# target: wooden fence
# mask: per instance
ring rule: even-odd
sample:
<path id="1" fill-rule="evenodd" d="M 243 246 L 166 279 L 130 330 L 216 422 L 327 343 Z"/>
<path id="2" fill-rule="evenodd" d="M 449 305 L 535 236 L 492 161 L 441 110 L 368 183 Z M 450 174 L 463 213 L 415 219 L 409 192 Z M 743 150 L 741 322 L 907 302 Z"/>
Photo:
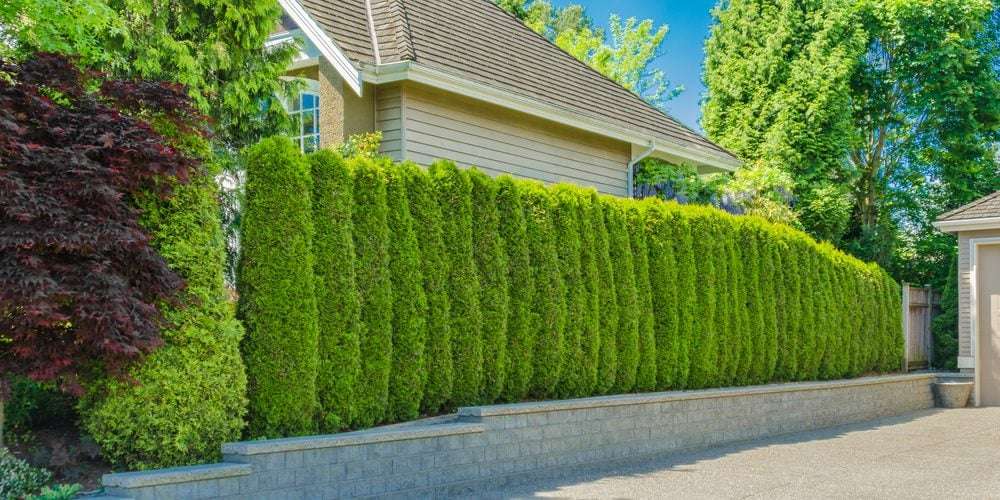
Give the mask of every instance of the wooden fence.
<path id="1" fill-rule="evenodd" d="M 929 287 L 916 287 L 903 282 L 902 288 L 903 296 L 903 318 L 905 337 L 905 352 L 904 371 L 917 369 L 928 368 L 933 357 L 933 339 L 931 331 L 931 321 L 940 311 L 940 294 Z"/>

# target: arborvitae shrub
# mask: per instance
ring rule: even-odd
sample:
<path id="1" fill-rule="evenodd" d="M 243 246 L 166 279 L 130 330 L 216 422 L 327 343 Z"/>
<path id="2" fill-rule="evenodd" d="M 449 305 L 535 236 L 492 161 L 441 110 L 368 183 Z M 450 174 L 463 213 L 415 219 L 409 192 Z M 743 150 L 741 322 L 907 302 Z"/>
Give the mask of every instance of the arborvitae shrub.
<path id="1" fill-rule="evenodd" d="M 269 437 L 306 434 L 315 430 L 318 347 L 317 307 L 314 287 L 312 243 L 313 231 L 311 198 L 312 184 L 309 164 L 291 141 L 283 137 L 264 139 L 246 152 L 247 175 L 240 262 L 238 267 L 239 315 L 248 331 L 242 345 L 249 383 L 249 416 L 248 435 L 252 437 Z"/>
<path id="2" fill-rule="evenodd" d="M 777 312 L 777 306 L 779 289 L 777 272 L 780 266 L 779 256 L 774 238 L 758 226 L 756 233 L 756 240 L 761 256 L 760 264 L 758 268 L 759 282 L 759 287 L 746 293 L 759 294 L 761 298 L 759 304 L 762 323 L 761 330 L 764 341 L 763 369 L 760 371 L 754 370 L 752 380 L 754 384 L 764 383 L 775 379 L 779 354 L 779 340 Z M 751 366 L 756 361 L 752 359 Z"/>
<path id="3" fill-rule="evenodd" d="M 613 268 L 614 283 L 618 322 L 614 329 L 614 336 L 611 340 L 616 345 L 616 365 L 615 384 L 611 391 L 618 393 L 629 392 L 635 387 L 639 361 L 638 301 L 633 257 L 624 206 L 622 202 L 612 197 L 600 197 L 605 218 L 609 244 L 609 258 Z"/>
<path id="4" fill-rule="evenodd" d="M 522 190 L 526 223 L 526 230 L 534 287 L 534 298 L 532 304 L 530 336 L 534 345 L 530 394 L 537 398 L 552 397 L 559 382 L 564 348 L 564 331 L 567 320 L 567 310 L 564 297 L 566 293 L 559 261 L 554 220 L 555 205 L 551 195 L 539 182 L 522 181 L 517 184 Z"/>
<path id="5" fill-rule="evenodd" d="M 668 209 L 665 204 L 653 201 L 644 205 L 646 221 L 646 235 L 648 255 L 650 288 L 653 305 L 657 376 L 656 388 L 665 389 L 675 386 L 674 373 L 678 361 L 677 357 L 679 338 L 678 332 L 677 265 L 674 255 L 677 222 L 674 211 Z"/>
<path id="6" fill-rule="evenodd" d="M 455 405 L 477 404 L 481 399 L 481 385 L 483 378 L 483 340 L 481 334 L 481 312 L 479 300 L 480 290 L 473 249 L 471 185 L 468 174 L 459 170 L 452 162 L 438 161 L 431 166 L 430 171 L 439 205 L 443 214 L 443 233 L 449 268 L 449 294 L 451 306 L 451 328 L 454 377 L 451 402 Z"/>
<path id="7" fill-rule="evenodd" d="M 523 200 L 518 186 L 510 176 L 502 176 L 497 181 L 497 206 L 499 218 L 499 230 L 503 243 L 508 265 L 507 283 L 509 288 L 509 303 L 507 321 L 507 357 L 506 381 L 501 397 L 504 401 L 519 401 L 527 397 L 531 382 L 534 341 L 532 334 L 532 305 L 535 291 L 534 286 Z"/>
<path id="8" fill-rule="evenodd" d="M 698 312 L 693 319 L 694 325 L 690 346 L 690 373 L 687 385 L 692 388 L 702 388 L 710 386 L 715 378 L 718 359 L 715 338 L 715 323 L 718 277 L 717 249 L 719 236 L 713 215 L 706 209 L 696 206 L 690 219 L 692 234 L 700 236 L 693 239 L 693 255 L 698 256 L 695 261 L 696 291 L 696 308 Z"/>
<path id="9" fill-rule="evenodd" d="M 81 425 L 101 448 L 103 457 L 114 465 L 130 469 L 145 469 L 217 461 L 222 443 L 238 439 L 244 426 L 247 380 L 238 344 L 245 333 L 228 301 L 223 278 L 225 258 L 223 237 L 220 224 L 217 187 L 210 171 L 185 185 L 175 187 L 168 202 L 155 197 L 144 202 L 144 224 L 153 235 L 153 245 L 171 268 L 184 278 L 186 285 L 178 306 L 163 308 L 163 314 L 172 326 L 160 332 L 165 344 L 130 371 L 131 381 L 104 380 L 89 388 L 81 403 Z"/>
<path id="10" fill-rule="evenodd" d="M 597 294 L 599 301 L 598 311 L 599 317 L 599 327 L 598 331 L 600 352 L 597 369 L 597 383 L 596 392 L 606 394 L 615 387 L 618 368 L 618 347 L 619 309 L 616 284 L 618 279 L 611 259 L 610 248 L 610 237 L 606 209 L 596 193 L 591 191 L 590 200 L 591 220 L 598 275 Z"/>
<path id="11" fill-rule="evenodd" d="M 497 199 L 497 183 L 485 174 L 471 168 L 468 172 L 472 186 L 472 211 L 473 249 L 480 287 L 481 331 L 483 347 L 483 375 L 481 401 L 488 404 L 496 401 L 504 387 L 507 375 L 507 328 L 509 300 L 507 256 L 504 241 L 500 233 Z"/>
<path id="12" fill-rule="evenodd" d="M 359 377 L 355 390 L 355 426 L 366 427 L 382 421 L 386 415 L 392 358 L 393 297 L 391 287 L 389 246 L 391 242 L 388 221 L 387 180 L 386 173 L 382 167 L 367 159 L 353 159 L 351 163 L 354 177 L 352 216 L 354 227 L 354 243 L 356 255 L 355 272 L 363 328 L 360 343 L 361 359 Z"/>
<path id="13" fill-rule="evenodd" d="M 589 330 L 590 314 L 587 303 L 588 291 L 584 279 L 581 261 L 581 247 L 579 198 L 573 186 L 559 185 L 553 192 L 554 203 L 553 218 L 561 276 L 565 286 L 563 300 L 566 306 L 567 316 L 563 337 L 563 349 L 559 372 L 560 376 L 557 392 L 560 397 L 574 397 L 583 393 L 581 387 L 586 384 L 588 368 L 584 355 L 582 340 L 585 330 Z"/>
<path id="14" fill-rule="evenodd" d="M 650 279 L 646 227 L 644 212 L 634 203 L 630 203 L 626 210 L 627 230 L 630 236 L 630 246 L 633 258 L 637 297 L 635 313 L 637 319 L 638 337 L 638 364 L 635 389 L 639 391 L 649 391 L 655 389 L 657 381 L 657 357 L 655 337 L 655 320 Z"/>
<path id="15" fill-rule="evenodd" d="M 580 341 L 583 364 L 583 376 L 577 394 L 586 395 L 598 392 L 598 376 L 600 367 L 602 350 L 601 343 L 601 300 L 598 240 L 595 231 L 594 213 L 590 193 L 584 190 L 578 190 L 576 194 L 578 201 L 580 243 L 581 247 L 580 260 L 581 278 L 584 288 L 584 309 L 586 313 L 581 334 Z"/>
<path id="16" fill-rule="evenodd" d="M 450 329 L 450 303 L 448 282 L 449 268 L 442 230 L 442 215 L 436 200 L 435 190 L 429 176 L 414 163 L 404 162 L 399 167 L 407 182 L 407 193 L 414 230 L 419 244 L 424 291 L 427 304 L 425 358 L 425 382 L 421 407 L 425 412 L 436 413 L 450 399 L 453 381 L 453 365 Z"/>
<path id="17" fill-rule="evenodd" d="M 768 257 L 757 238 L 755 219 L 744 218 L 738 222 L 738 243 L 734 245 L 735 258 L 739 260 L 740 268 L 737 278 L 738 282 L 735 300 L 737 313 L 741 315 L 740 322 L 741 339 L 736 373 L 737 379 L 743 383 L 754 383 L 761 378 L 757 376 L 763 363 L 755 363 L 754 348 L 764 338 L 762 304 L 765 295 L 774 292 L 769 288 L 763 288 L 761 268 Z"/>
<path id="18" fill-rule="evenodd" d="M 698 278 L 694 248 L 694 236 L 688 218 L 677 216 L 675 220 L 674 231 L 675 238 L 674 247 L 674 258 L 677 268 L 676 296 L 678 316 L 678 324 L 677 361 L 673 377 L 675 389 L 687 388 L 690 375 L 691 363 L 695 341 L 695 318 L 698 314 L 696 310 Z M 676 211 L 680 211 L 681 207 L 676 204 L 667 204 Z"/>
<path id="19" fill-rule="evenodd" d="M 360 368 L 360 307 L 356 283 L 354 266 L 356 258 L 353 239 L 354 230 L 352 218 L 353 192 L 352 173 L 344 159 L 329 150 L 320 150 L 309 157 L 313 180 L 313 218 L 315 233 L 313 241 L 314 267 L 319 327 L 317 393 L 320 410 L 319 426 L 321 432 L 334 432 L 350 425 L 353 418 L 354 393 Z"/>
<path id="20" fill-rule="evenodd" d="M 392 316 L 392 366 L 389 379 L 387 419 L 391 421 L 409 420 L 418 416 L 426 377 L 425 357 L 427 305 L 424 289 L 420 252 L 408 201 L 406 176 L 402 168 L 390 166 L 387 170 L 387 220 L 390 231 L 389 255 L 393 311 Z"/>

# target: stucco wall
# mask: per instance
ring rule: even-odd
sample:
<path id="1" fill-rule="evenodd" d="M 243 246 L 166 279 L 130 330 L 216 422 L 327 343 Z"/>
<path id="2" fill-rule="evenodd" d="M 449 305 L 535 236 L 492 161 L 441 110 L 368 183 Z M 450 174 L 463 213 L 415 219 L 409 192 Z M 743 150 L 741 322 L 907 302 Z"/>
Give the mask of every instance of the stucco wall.
<path id="1" fill-rule="evenodd" d="M 561 468 L 623 460 L 793 432 L 804 431 L 906 413 L 934 406 L 930 387 L 934 374 L 913 374 L 838 381 L 784 384 L 739 388 L 624 395 L 572 400 L 463 408 L 451 420 L 409 424 L 335 435 L 231 443 L 223 446 L 225 463 L 163 470 L 106 475 L 103 482 L 109 496 L 139 498 L 332 498 L 378 496 L 425 497 L 456 496 L 474 497 L 477 492 L 556 473 Z"/>

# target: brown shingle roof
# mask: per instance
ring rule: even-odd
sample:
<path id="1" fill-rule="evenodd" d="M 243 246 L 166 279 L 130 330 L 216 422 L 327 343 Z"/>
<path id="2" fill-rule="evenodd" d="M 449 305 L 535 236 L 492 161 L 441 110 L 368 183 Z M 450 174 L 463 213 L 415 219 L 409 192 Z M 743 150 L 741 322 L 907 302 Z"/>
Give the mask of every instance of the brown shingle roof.
<path id="1" fill-rule="evenodd" d="M 488 0 L 369 0 L 381 63 L 409 61 L 574 113 L 613 124 L 727 159 L 734 158 L 727 151 L 681 124 L 665 113 L 568 54 Z M 351 59 L 361 64 L 374 64 L 375 57 L 365 0 L 301 0 L 302 5 Z"/>
<path id="2" fill-rule="evenodd" d="M 974 219 L 996 217 L 1000 217 L 1000 191 L 999 191 L 968 204 L 943 214 L 936 219 L 939 222 Z"/>

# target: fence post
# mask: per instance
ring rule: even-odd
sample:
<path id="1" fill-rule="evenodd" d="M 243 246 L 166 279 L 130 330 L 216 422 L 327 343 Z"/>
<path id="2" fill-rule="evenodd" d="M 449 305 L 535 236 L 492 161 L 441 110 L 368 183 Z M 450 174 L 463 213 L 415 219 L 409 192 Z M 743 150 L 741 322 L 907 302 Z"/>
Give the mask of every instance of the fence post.
<path id="1" fill-rule="evenodd" d="M 925 312 L 925 337 L 926 341 L 925 348 L 925 354 L 927 358 L 927 368 L 931 370 L 933 361 L 934 343 L 932 326 L 931 322 L 934 315 L 934 291 L 930 284 L 926 285 L 927 305 Z"/>
<path id="2" fill-rule="evenodd" d="M 909 312 L 910 308 L 910 285 L 904 281 L 902 284 L 902 316 L 904 339 L 904 351 L 902 371 L 908 373 L 909 363 L 910 339 L 910 316 Z"/>

